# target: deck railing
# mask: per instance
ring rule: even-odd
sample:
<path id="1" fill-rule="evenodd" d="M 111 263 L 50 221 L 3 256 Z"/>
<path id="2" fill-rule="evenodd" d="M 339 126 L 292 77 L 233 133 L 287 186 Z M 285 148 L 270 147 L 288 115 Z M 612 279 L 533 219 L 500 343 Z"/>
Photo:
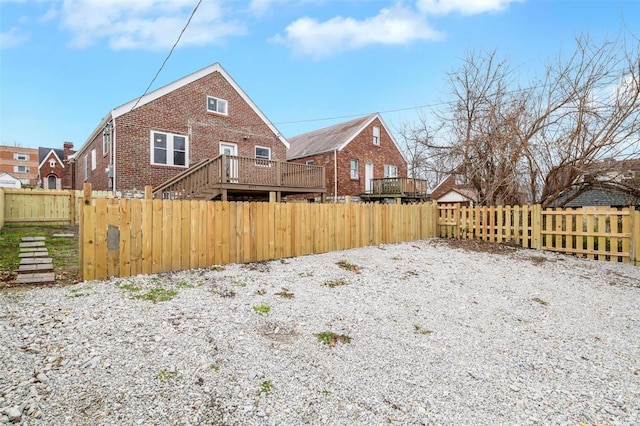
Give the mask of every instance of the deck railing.
<path id="1" fill-rule="evenodd" d="M 221 155 L 215 158 L 203 160 L 153 190 L 154 195 L 164 194 L 163 198 L 198 198 L 203 192 L 224 186 L 228 188 L 232 184 L 256 186 L 255 190 L 260 190 L 260 187 L 310 189 L 324 188 L 324 167 L 272 160 L 226 155 Z"/>
<path id="2" fill-rule="evenodd" d="M 395 178 L 376 178 L 371 180 L 371 190 L 366 193 L 369 195 L 396 195 L 403 196 L 426 197 L 427 193 L 427 181 L 423 179 L 394 177 Z"/>

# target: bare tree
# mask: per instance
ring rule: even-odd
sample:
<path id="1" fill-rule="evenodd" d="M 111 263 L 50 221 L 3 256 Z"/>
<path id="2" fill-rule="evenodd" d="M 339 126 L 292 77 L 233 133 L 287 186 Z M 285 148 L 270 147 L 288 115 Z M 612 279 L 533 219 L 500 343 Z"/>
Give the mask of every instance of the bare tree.
<path id="1" fill-rule="evenodd" d="M 541 203 L 544 207 L 562 202 L 588 188 L 596 181 L 602 182 L 612 176 L 613 167 L 619 167 L 620 161 L 604 161 L 610 158 L 617 160 L 638 157 L 640 153 L 640 61 L 638 40 L 629 41 L 622 38 L 597 44 L 585 35 L 576 39 L 576 48 L 568 57 L 561 54 L 547 65 L 543 78 L 521 86 L 507 60 L 498 58 L 495 52 L 468 53 L 460 68 L 450 73 L 448 79 L 452 100 L 448 109 L 439 112 L 440 132 L 427 146 L 430 153 L 439 152 L 464 175 L 477 192 L 481 204 Z M 404 134 L 420 134 L 426 123 L 420 122 Z"/>

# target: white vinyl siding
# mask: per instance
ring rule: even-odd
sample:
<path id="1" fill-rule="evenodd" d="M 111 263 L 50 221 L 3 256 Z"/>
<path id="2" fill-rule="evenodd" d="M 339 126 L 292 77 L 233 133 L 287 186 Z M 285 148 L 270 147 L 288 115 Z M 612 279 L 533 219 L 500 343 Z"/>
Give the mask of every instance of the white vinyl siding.
<path id="1" fill-rule="evenodd" d="M 188 145 L 189 141 L 187 136 L 156 131 L 151 131 L 151 164 L 185 167 L 188 167 Z"/>

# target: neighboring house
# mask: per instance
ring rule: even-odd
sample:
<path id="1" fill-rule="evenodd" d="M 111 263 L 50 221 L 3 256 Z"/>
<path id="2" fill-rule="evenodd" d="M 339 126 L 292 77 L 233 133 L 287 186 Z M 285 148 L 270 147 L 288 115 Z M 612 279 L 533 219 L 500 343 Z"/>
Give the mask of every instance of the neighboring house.
<path id="1" fill-rule="evenodd" d="M 467 183 L 464 175 L 457 173 L 451 173 L 434 189 L 431 195 L 432 200 L 442 204 L 452 204 L 454 203 L 469 206 L 475 205 L 478 201 L 477 191 L 471 185 Z"/>
<path id="2" fill-rule="evenodd" d="M 640 189 L 636 190 L 614 183 L 594 183 L 592 186 L 582 191 L 578 194 L 571 192 L 560 198 L 553 204 L 553 207 L 561 207 L 572 208 L 602 206 L 607 206 L 615 208 L 620 208 L 632 206 L 640 209 Z"/>
<path id="3" fill-rule="evenodd" d="M 63 149 L 48 148 L 40 147 L 39 152 L 38 179 L 38 186 L 44 189 L 73 189 L 72 174 L 72 168 L 69 159 L 73 153 L 73 144 L 65 141 Z"/>
<path id="4" fill-rule="evenodd" d="M 0 173 L 4 172 L 9 174 L 15 178 L 19 179 L 22 185 L 30 185 L 35 186 L 37 182 L 38 156 L 38 149 L 32 148 L 25 148 L 13 146 L 0 146 Z"/>
<path id="5" fill-rule="evenodd" d="M 401 179 L 407 180 L 407 163 L 398 145 L 387 128 L 380 115 L 376 113 L 289 138 L 291 146 L 286 158 L 291 162 L 313 165 L 320 165 L 325 167 L 327 195 L 333 199 L 349 196 L 363 196 L 376 192 L 376 179 L 389 178 L 388 182 Z M 424 183 L 424 196 L 426 196 L 426 181 L 419 180 Z"/>
<path id="6" fill-rule="evenodd" d="M 14 177 L 10 174 L 5 172 L 0 172 L 0 188 L 15 188 L 19 189 L 22 185 L 20 180 Z"/>
<path id="7" fill-rule="evenodd" d="M 140 190 L 151 184 L 156 195 L 212 199 L 218 197 L 226 200 L 228 195 L 248 196 L 254 193 L 264 194 L 281 189 L 283 193 L 304 190 L 294 184 L 283 188 L 292 173 L 279 163 L 286 161 L 286 153 L 289 143 L 224 69 L 216 63 L 111 110 L 102 120 L 75 155 L 75 186 L 80 189 L 86 181 L 96 190 Z M 322 168 L 313 168 L 312 172 L 321 178 Z"/>

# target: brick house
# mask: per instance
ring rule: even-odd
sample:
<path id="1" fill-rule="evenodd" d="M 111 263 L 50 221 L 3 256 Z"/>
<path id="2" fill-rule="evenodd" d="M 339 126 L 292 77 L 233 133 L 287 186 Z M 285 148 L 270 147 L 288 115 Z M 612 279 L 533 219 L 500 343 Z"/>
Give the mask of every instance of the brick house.
<path id="1" fill-rule="evenodd" d="M 289 143 L 219 63 L 216 63 L 111 110 L 100 122 L 84 144 L 74 156 L 75 166 L 75 186 L 80 189 L 85 182 L 90 182 L 95 190 L 141 190 L 147 184 L 155 188 L 179 175 L 189 175 L 193 168 L 202 168 L 203 161 L 226 154 L 226 183 L 249 188 L 241 185 L 238 168 L 246 172 L 242 165 L 251 165 L 255 171 L 260 160 L 263 172 L 276 170 L 277 160 L 285 162 Z M 207 198 L 213 198 L 223 192 L 226 199 L 226 186 Z M 252 159 L 239 165 L 240 157 Z M 225 165 L 218 166 L 218 173 L 224 173 Z"/>
<path id="2" fill-rule="evenodd" d="M 32 148 L 27 148 L 12 146 L 0 146 L 0 173 L 6 173 L 20 180 L 21 184 L 35 186 L 37 182 L 38 164 L 38 149 Z"/>
<path id="3" fill-rule="evenodd" d="M 41 146 L 38 150 L 39 154 L 38 177 L 38 186 L 44 189 L 73 189 L 72 173 L 72 169 L 69 158 L 73 155 L 73 144 L 65 141 L 63 149 L 45 148 Z"/>
<path id="4" fill-rule="evenodd" d="M 326 168 L 326 180 L 327 196 L 338 200 L 345 196 L 360 197 L 372 191 L 374 179 L 407 177 L 407 162 L 401 150 L 378 113 L 376 113 L 289 138 L 290 148 L 287 155 L 288 161 L 322 166 Z"/>

